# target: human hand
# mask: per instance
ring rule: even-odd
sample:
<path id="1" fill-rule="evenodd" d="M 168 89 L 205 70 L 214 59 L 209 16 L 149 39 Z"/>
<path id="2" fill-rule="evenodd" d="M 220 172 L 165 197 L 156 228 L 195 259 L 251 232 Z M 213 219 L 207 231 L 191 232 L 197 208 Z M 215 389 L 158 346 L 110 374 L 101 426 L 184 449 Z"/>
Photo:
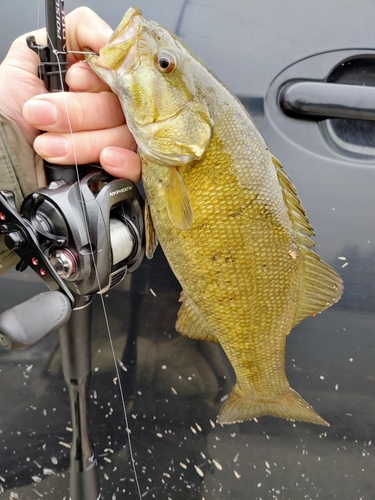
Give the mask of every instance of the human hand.
<path id="1" fill-rule="evenodd" d="M 111 174 L 118 177 L 126 177 L 134 181 L 139 180 L 141 165 L 134 140 L 127 127 L 118 99 L 110 90 L 90 69 L 80 56 L 69 54 L 68 61 L 72 64 L 65 77 L 71 93 L 48 93 L 38 75 L 39 57 L 26 46 L 26 34 L 15 41 L 0 68 L 0 88 L 9 90 L 0 94 L 0 110 L 17 123 L 29 143 L 41 157 L 53 163 L 62 164 L 80 164 L 100 161 L 101 165 Z M 66 17 L 67 50 L 82 51 L 85 46 L 97 52 L 105 44 L 112 31 L 104 21 L 88 8 L 78 8 Z M 30 34 L 35 36 L 38 44 L 46 44 L 45 29 Z M 40 130 L 47 132 L 40 135 Z"/>

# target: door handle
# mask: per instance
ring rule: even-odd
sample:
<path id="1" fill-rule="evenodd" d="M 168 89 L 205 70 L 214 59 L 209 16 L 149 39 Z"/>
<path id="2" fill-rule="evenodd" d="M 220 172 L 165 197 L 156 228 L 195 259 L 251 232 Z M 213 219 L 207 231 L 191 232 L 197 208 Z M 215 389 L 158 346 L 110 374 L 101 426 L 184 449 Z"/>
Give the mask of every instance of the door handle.
<path id="1" fill-rule="evenodd" d="M 294 80 L 286 84 L 281 90 L 279 94 L 279 103 L 282 110 L 287 114 L 296 118 L 303 118 L 313 120 L 320 120 L 330 118 L 352 119 L 363 120 L 375 120 L 375 87 L 358 85 L 351 85 L 311 81 L 298 81 Z"/>

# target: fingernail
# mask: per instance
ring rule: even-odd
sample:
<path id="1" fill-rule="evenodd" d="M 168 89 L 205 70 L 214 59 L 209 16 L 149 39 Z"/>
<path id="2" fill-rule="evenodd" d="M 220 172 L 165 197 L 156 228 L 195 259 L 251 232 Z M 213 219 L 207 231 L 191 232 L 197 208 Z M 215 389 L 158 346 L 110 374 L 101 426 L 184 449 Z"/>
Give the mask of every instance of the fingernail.
<path id="1" fill-rule="evenodd" d="M 103 150 L 102 155 L 102 159 L 108 167 L 122 168 L 126 165 L 127 159 L 126 155 L 120 151 L 112 148 L 107 147 Z"/>
<path id="2" fill-rule="evenodd" d="M 59 115 L 58 110 L 54 104 L 49 101 L 41 99 L 33 99 L 28 101 L 24 104 L 23 111 L 23 115 L 26 121 L 34 125 L 39 126 L 53 125 L 57 122 Z"/>
<path id="3" fill-rule="evenodd" d="M 67 139 L 63 136 L 56 135 L 50 134 L 41 134 L 35 139 L 34 144 L 34 148 L 39 155 L 46 158 L 56 158 L 65 156 L 68 152 L 68 143 Z"/>

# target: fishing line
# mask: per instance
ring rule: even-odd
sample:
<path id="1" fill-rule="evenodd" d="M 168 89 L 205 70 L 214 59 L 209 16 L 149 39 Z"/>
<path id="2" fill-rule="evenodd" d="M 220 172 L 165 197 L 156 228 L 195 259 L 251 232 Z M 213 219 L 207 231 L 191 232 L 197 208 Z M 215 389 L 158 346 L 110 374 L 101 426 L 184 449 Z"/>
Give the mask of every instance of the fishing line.
<path id="1" fill-rule="evenodd" d="M 102 291 L 100 284 L 98 269 L 95 260 L 93 260 L 93 264 L 96 277 L 99 288 L 99 293 L 103 311 L 106 326 L 111 350 L 116 373 L 125 422 L 128 445 L 131 464 L 139 497 L 142 500 L 142 496 L 133 451 L 132 443 L 130 433 L 128 417 L 126 407 L 125 399 L 123 390 L 114 347 L 110 325 Z M 65 91 L 62 90 L 63 95 L 64 105 L 67 117 L 69 132 L 71 136 L 75 169 L 77 178 L 79 181 L 79 171 L 75 144 L 72 126 L 70 117 L 68 107 Z M 94 253 L 89 236 L 87 216 L 85 209 L 83 212 L 86 234 L 90 246 L 90 250 L 92 254 Z M 63 90 L 63 76 L 61 65 L 58 56 L 57 59 L 57 64 L 58 64 L 61 87 Z M 85 204 L 81 190 L 79 190 L 80 201 L 83 207 Z M 56 48 L 52 51 L 57 54 Z M 46 35 L 50 38 L 48 34 Z"/>
<path id="2" fill-rule="evenodd" d="M 129 422 L 127 413 L 124 393 L 122 385 L 115 351 L 113 341 L 108 315 L 100 283 L 98 270 L 94 259 L 93 264 L 97 282 L 99 287 L 99 293 L 109 340 L 110 347 L 114 363 L 117 380 L 120 394 L 125 424 L 131 465 L 133 472 L 139 499 L 142 500 L 142 495 L 135 461 L 130 433 Z M 79 183 L 79 172 L 75 141 L 67 101 L 64 89 L 63 71 L 59 57 L 56 57 L 58 68 L 64 104 L 68 125 L 69 132 L 71 137 L 75 170 L 77 179 Z M 90 242 L 87 216 L 86 211 L 82 209 L 83 213 L 85 229 L 90 248 L 92 254 L 94 251 Z M 68 53 L 87 54 L 87 52 L 73 51 L 60 52 L 55 49 L 48 32 L 46 33 L 52 48 L 55 55 Z M 83 208 L 85 205 L 81 190 L 79 190 L 80 201 Z M 40 29 L 39 4 L 38 0 L 38 30 Z"/>
<path id="3" fill-rule="evenodd" d="M 98 56 L 99 54 L 95 52 L 89 51 L 75 51 L 71 50 L 63 51 L 57 51 L 57 50 L 53 53 L 64 55 L 71 54 L 88 55 L 93 55 Z"/>
<path id="4" fill-rule="evenodd" d="M 40 0 L 38 0 L 37 5 L 37 53 L 40 60 L 40 38 L 41 24 L 40 19 L 41 15 L 40 8 Z M 39 78 L 41 89 L 41 93 L 45 92 L 44 91 L 43 82 L 41 78 L 39 73 Z"/>

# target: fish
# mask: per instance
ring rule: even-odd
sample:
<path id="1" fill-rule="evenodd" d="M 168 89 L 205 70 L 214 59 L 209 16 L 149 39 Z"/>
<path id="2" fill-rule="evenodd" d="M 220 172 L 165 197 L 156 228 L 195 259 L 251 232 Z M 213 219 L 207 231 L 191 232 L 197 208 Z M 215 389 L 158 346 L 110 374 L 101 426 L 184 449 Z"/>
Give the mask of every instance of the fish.
<path id="1" fill-rule="evenodd" d="M 285 349 L 287 334 L 301 321 L 335 304 L 342 295 L 343 283 L 337 272 L 312 251 L 314 231 L 302 206 L 295 187 L 281 164 L 272 153 L 244 107 L 230 90 L 171 32 L 155 22 L 144 18 L 139 8 L 131 7 L 98 55 L 86 55 L 88 64 L 119 98 L 128 126 L 136 141 L 142 162 L 142 180 L 145 192 L 146 254 L 150 259 L 159 243 L 182 288 L 176 330 L 187 337 L 220 344 L 235 372 L 237 382 L 220 410 L 217 420 L 220 424 L 239 422 L 266 415 L 324 425 L 329 425 L 289 384 L 285 371 Z"/>

